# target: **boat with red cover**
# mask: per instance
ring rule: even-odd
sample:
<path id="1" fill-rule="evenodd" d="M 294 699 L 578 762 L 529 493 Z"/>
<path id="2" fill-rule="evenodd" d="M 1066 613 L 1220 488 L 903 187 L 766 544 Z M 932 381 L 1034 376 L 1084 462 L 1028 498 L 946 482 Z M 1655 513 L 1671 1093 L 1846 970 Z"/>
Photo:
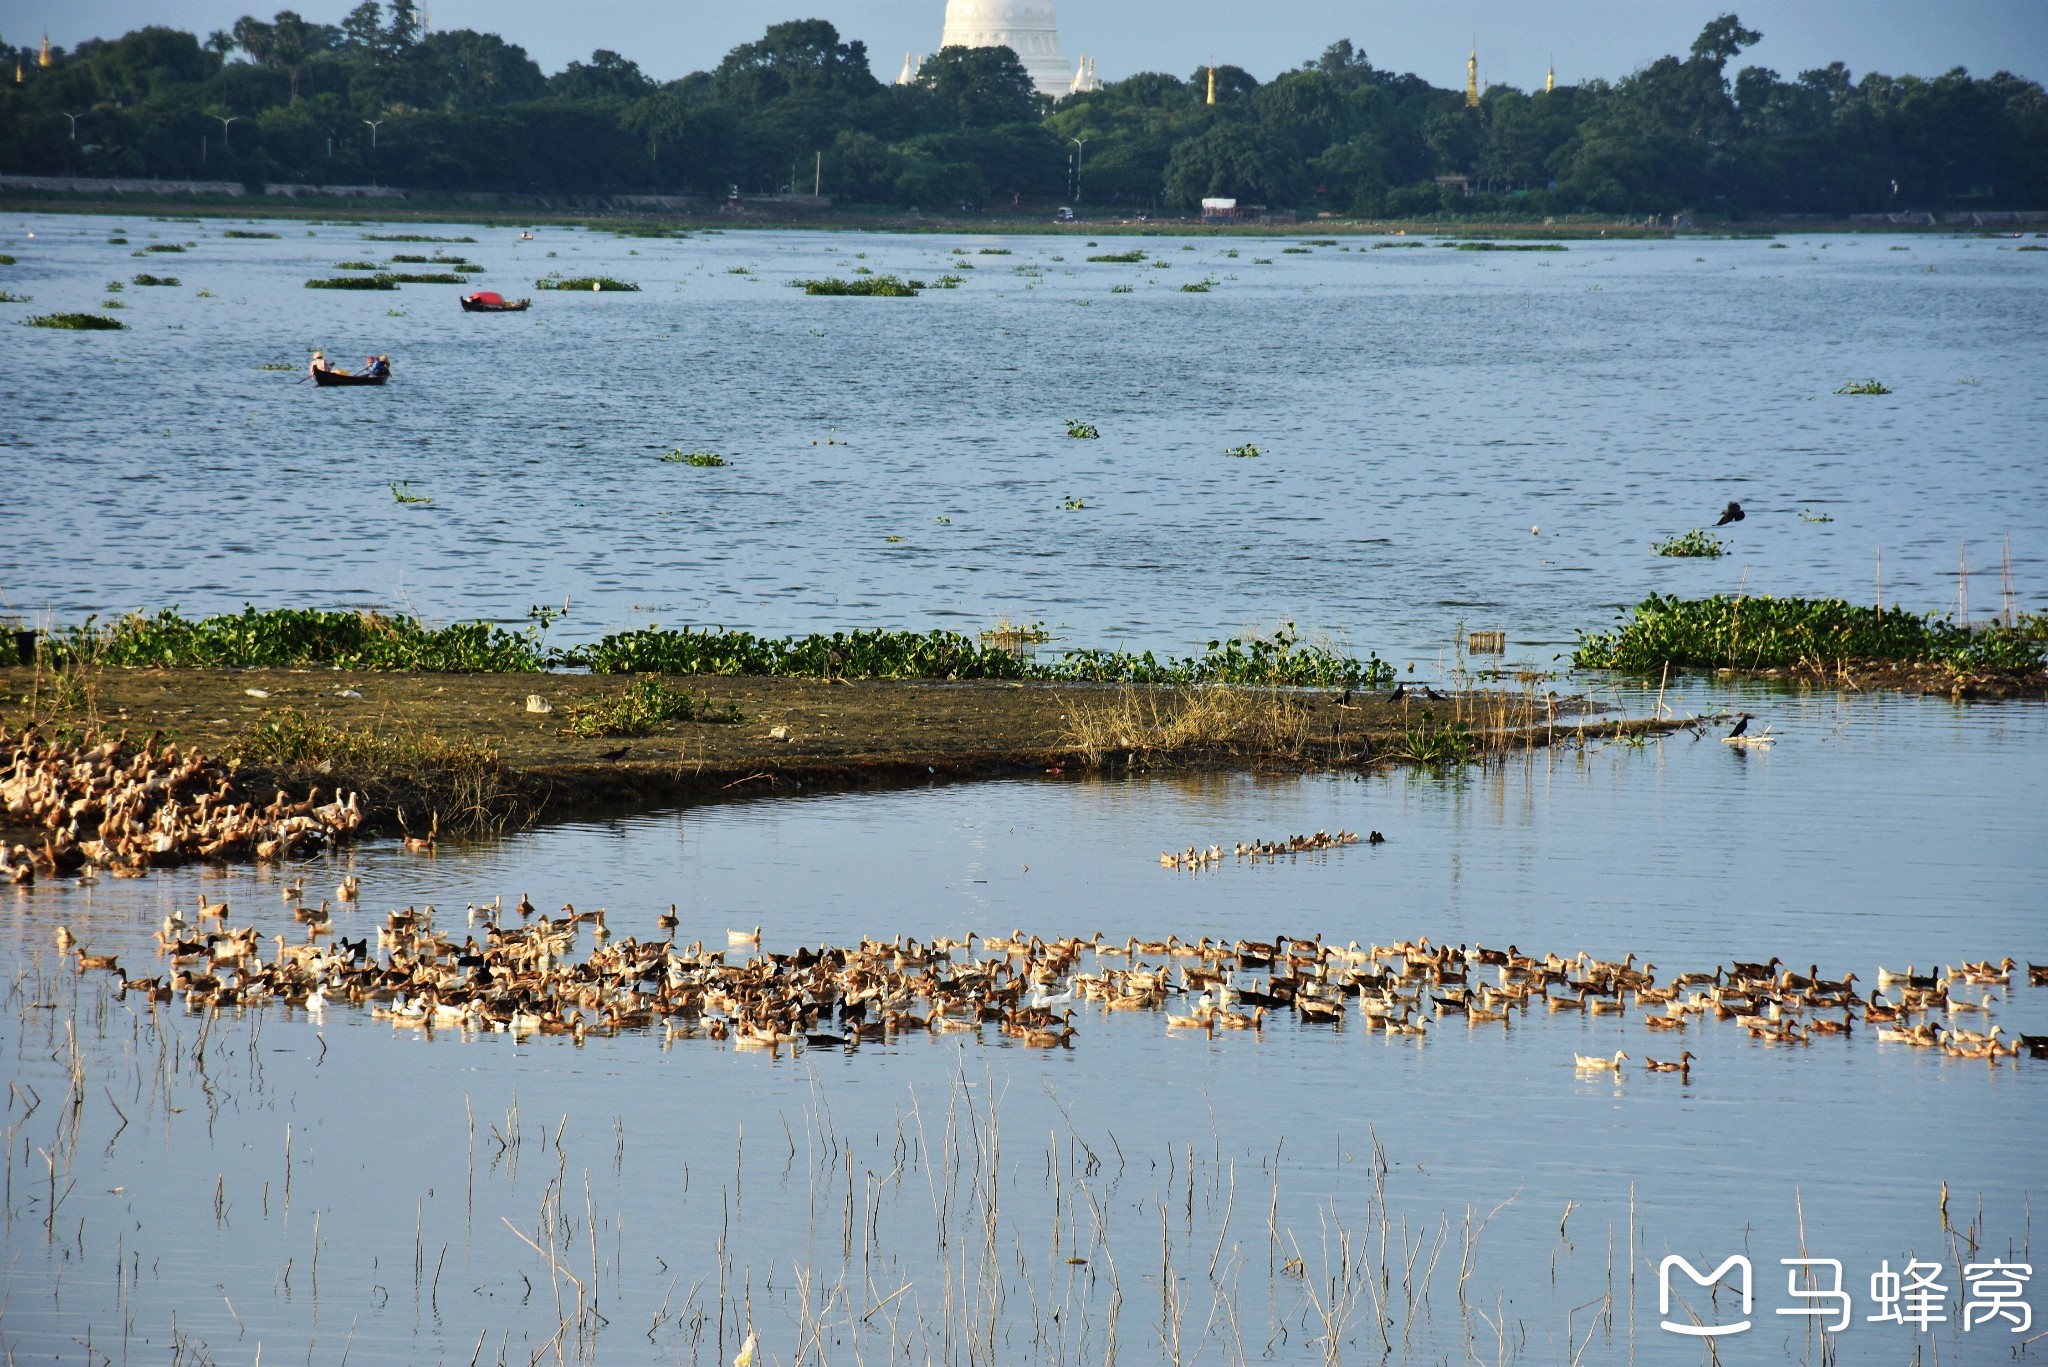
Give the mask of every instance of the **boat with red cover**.
<path id="1" fill-rule="evenodd" d="M 530 308 L 531 299 L 509 301 L 497 292 L 482 291 L 461 297 L 460 303 L 464 311 L 486 313 L 520 312 Z"/>

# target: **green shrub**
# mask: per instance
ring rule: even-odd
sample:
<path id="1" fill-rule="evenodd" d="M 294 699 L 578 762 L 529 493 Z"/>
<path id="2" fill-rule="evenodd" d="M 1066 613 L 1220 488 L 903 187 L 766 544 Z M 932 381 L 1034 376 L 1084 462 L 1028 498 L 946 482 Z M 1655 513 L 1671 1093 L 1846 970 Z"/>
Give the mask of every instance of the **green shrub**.
<path id="1" fill-rule="evenodd" d="M 1776 668 L 1854 660 L 1941 663 L 1957 668 L 2039 669 L 2044 661 L 2044 643 L 2021 630 L 1967 630 L 1934 614 L 1918 615 L 1896 606 L 1880 610 L 1832 599 L 1715 596 L 1694 601 L 1653 595 L 1638 605 L 1620 627 L 1609 633 L 1581 633 L 1573 657 L 1574 666 L 1653 674 L 1667 665 L 1697 668 Z"/>
<path id="2" fill-rule="evenodd" d="M 74 654 L 116 666 L 239 668 L 321 666 L 362 669 L 397 669 L 439 672 L 526 672 L 541 668 L 540 624 L 518 634 L 479 620 L 431 629 L 410 616 L 372 612 L 285 609 L 261 611 L 249 606 L 241 613 L 189 620 L 168 609 L 152 617 L 133 613 L 101 628 L 94 619 L 63 633 L 52 643 L 60 654 Z"/>
<path id="3" fill-rule="evenodd" d="M 674 721 L 707 724 L 738 724 L 745 719 L 734 705 L 715 707 L 707 701 L 700 702 L 684 690 L 671 687 L 654 678 L 641 678 L 622 690 L 589 702 L 573 704 L 566 709 L 567 733 L 582 737 L 643 736 L 652 733 L 661 723 Z"/>

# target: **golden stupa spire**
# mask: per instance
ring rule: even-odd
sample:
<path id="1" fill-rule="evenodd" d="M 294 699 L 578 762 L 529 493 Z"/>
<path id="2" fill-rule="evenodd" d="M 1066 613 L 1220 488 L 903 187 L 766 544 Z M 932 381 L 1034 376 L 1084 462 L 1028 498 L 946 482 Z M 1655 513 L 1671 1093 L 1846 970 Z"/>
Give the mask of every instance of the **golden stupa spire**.
<path id="1" fill-rule="evenodd" d="M 1465 102 L 1468 108 L 1477 108 L 1480 104 L 1476 39 L 1468 63 L 1468 79 Z"/>
<path id="2" fill-rule="evenodd" d="M 1207 82 L 1207 96 L 1206 103 L 1212 106 L 1216 104 L 1216 69 L 1212 61 L 1208 69 Z"/>
<path id="3" fill-rule="evenodd" d="M 38 65 L 43 68 L 50 68 L 53 64 L 49 39 L 46 31 L 43 36 L 40 50 Z"/>
<path id="4" fill-rule="evenodd" d="M 1545 89 L 1546 93 L 1552 92 L 1556 89 L 1554 62 L 1553 57 L 1547 71 Z"/>

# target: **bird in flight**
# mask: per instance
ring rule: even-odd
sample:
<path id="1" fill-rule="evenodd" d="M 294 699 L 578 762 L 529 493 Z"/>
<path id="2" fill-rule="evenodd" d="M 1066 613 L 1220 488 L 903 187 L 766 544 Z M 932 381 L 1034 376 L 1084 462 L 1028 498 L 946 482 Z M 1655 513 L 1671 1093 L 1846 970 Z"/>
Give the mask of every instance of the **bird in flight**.
<path id="1" fill-rule="evenodd" d="M 1730 501 L 1715 524 L 1717 527 L 1744 520 L 1746 515 L 1739 502 Z"/>

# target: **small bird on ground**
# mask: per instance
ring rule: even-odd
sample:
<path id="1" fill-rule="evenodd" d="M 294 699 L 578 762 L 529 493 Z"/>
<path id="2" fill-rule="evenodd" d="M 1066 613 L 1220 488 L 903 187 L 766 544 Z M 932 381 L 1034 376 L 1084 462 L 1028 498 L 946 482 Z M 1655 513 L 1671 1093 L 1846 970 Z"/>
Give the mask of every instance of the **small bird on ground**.
<path id="1" fill-rule="evenodd" d="M 1749 723 L 1752 718 L 1750 714 L 1741 714 L 1733 728 L 1726 739 L 1736 739 L 1745 735 Z"/>
<path id="2" fill-rule="evenodd" d="M 1730 501 L 1715 524 L 1717 527 L 1744 520 L 1746 515 L 1739 502 Z"/>
<path id="3" fill-rule="evenodd" d="M 599 754 L 598 758 L 607 761 L 617 761 L 623 759 L 629 752 L 632 746 L 626 745 Z"/>

